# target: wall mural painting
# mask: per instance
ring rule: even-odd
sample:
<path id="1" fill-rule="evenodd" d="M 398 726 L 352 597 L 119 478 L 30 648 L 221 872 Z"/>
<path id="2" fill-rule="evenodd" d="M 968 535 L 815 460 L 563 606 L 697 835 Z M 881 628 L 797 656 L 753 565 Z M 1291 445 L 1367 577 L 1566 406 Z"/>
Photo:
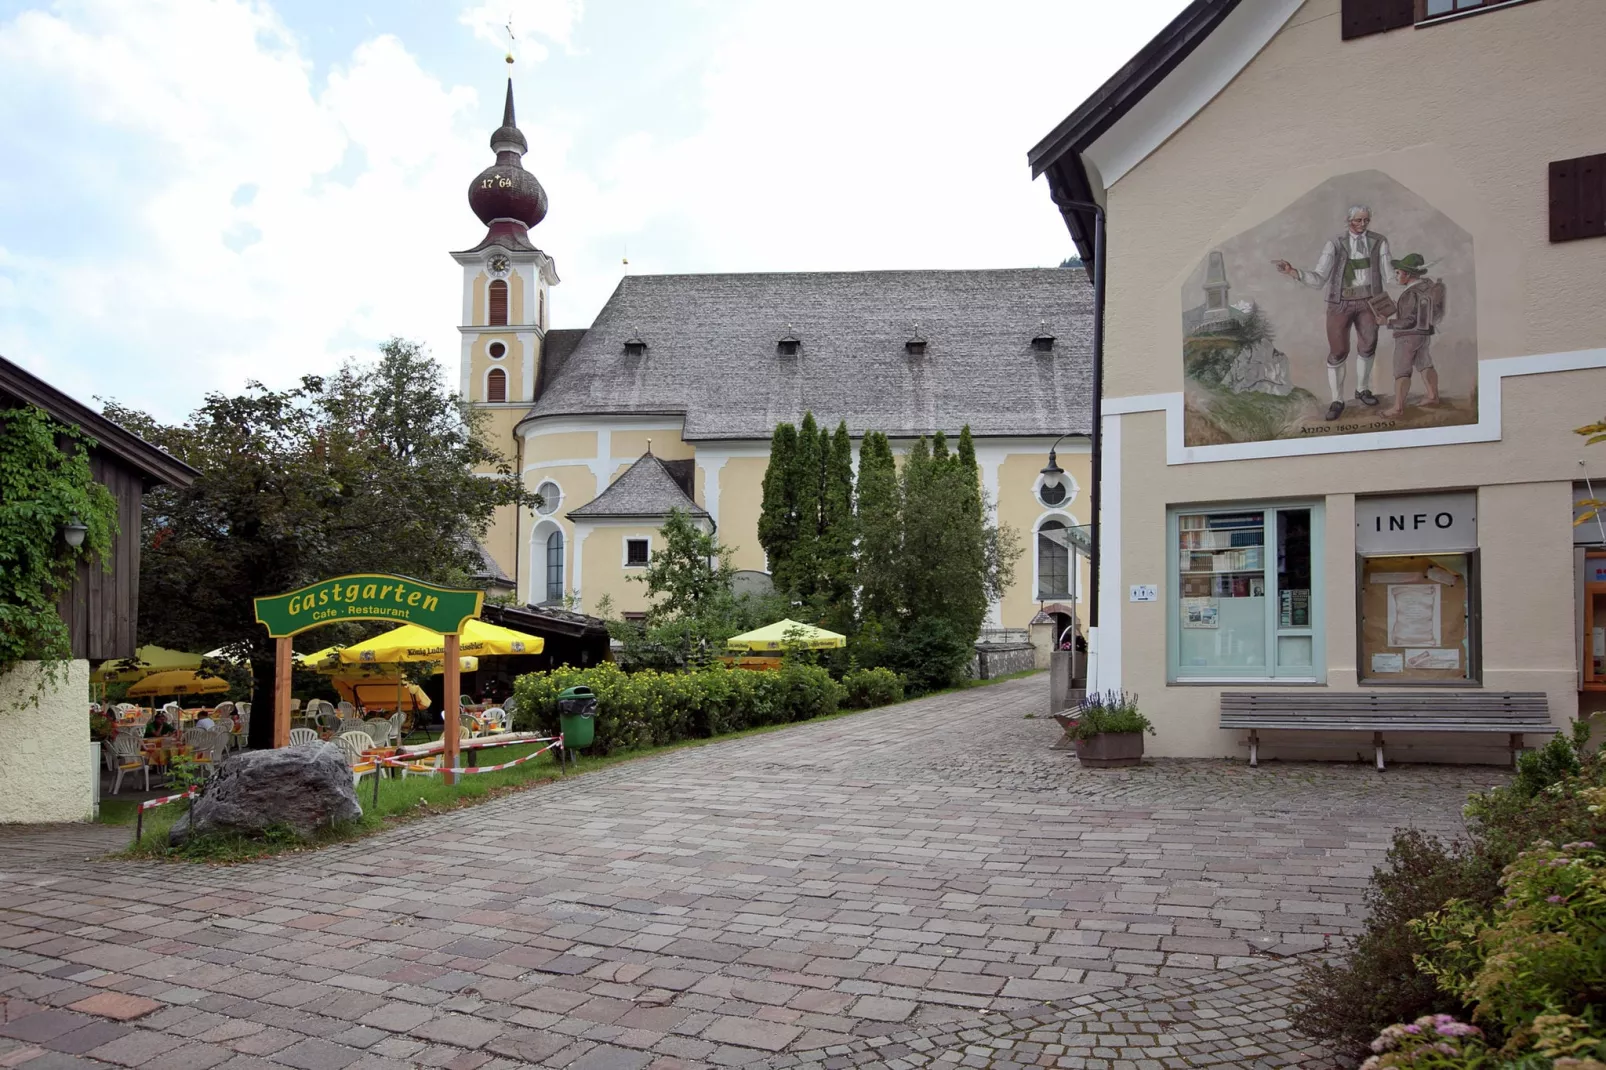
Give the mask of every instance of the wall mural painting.
<path id="1" fill-rule="evenodd" d="M 1473 244 L 1470 235 L 1421 197 L 1379 171 L 1339 175 L 1319 185 L 1275 216 L 1209 250 L 1185 285 L 1182 293 L 1187 446 L 1195 446 L 1457 425 L 1477 422 L 1477 348 Z"/>

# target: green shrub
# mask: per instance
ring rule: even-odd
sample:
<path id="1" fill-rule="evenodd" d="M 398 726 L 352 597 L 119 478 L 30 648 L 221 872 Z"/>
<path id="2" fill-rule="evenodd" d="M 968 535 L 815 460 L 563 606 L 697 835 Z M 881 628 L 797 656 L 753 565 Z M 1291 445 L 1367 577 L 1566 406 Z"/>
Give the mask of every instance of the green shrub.
<path id="1" fill-rule="evenodd" d="M 959 635 L 947 621 L 936 617 L 927 617 L 906 622 L 898 633 L 887 645 L 883 662 L 904 677 L 908 690 L 915 695 L 956 687 L 963 681 L 969 661 L 975 652 L 972 641 Z"/>
<path id="2" fill-rule="evenodd" d="M 607 754 L 615 751 L 664 745 L 686 739 L 705 738 L 747 728 L 806 720 L 837 712 L 844 690 L 824 669 L 788 660 L 778 672 L 755 672 L 718 666 L 687 672 L 642 671 L 627 673 L 611 662 L 585 669 L 569 667 L 521 676 L 514 687 L 518 701 L 515 728 L 556 734 L 560 724 L 556 705 L 558 693 L 571 686 L 586 685 L 597 695 L 594 753 Z"/>
<path id="3" fill-rule="evenodd" d="M 849 708 L 862 709 L 891 704 L 903 700 L 905 691 L 904 680 L 900 675 L 884 667 L 869 669 L 855 669 L 847 672 L 840 681 L 845 691 L 843 704 Z"/>
<path id="4" fill-rule="evenodd" d="M 1066 734 L 1075 739 L 1085 740 L 1104 733 L 1155 732 L 1154 726 L 1138 708 L 1135 694 L 1114 690 L 1102 693 L 1093 692 L 1077 712 L 1077 719 L 1066 728 Z"/>
<path id="5" fill-rule="evenodd" d="M 1367 889 L 1367 926 L 1340 963 L 1307 965 L 1299 986 L 1295 1024 L 1300 1030 L 1358 1058 L 1369 1049 L 1379 1054 L 1374 1066 L 1442 1066 L 1550 1070 L 1550 1055 L 1594 1057 L 1606 1019 L 1606 888 L 1593 844 L 1606 839 L 1606 766 L 1588 746 L 1588 726 L 1583 723 L 1539 752 L 1524 756 L 1512 784 L 1472 796 L 1465 808 L 1467 839 L 1447 844 L 1415 831 L 1402 831 Z M 1398 1033 L 1436 1011 L 1482 1027 L 1484 1039 L 1472 1038 L 1458 1061 L 1438 1062 L 1428 1049 L 1417 1050 Z M 1554 843 L 1569 845 L 1566 863 L 1555 852 Z"/>

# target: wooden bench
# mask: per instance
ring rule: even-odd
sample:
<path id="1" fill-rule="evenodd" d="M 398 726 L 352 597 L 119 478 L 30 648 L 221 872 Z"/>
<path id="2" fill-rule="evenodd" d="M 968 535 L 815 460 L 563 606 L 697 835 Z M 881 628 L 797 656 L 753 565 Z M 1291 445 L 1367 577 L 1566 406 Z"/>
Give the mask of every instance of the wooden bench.
<path id="1" fill-rule="evenodd" d="M 1220 707 L 1220 728 L 1248 730 L 1250 766 L 1257 766 L 1259 730 L 1372 732 L 1378 770 L 1384 769 L 1384 731 L 1420 732 L 1507 733 L 1514 763 L 1522 749 L 1523 734 L 1555 734 L 1558 730 L 1550 721 L 1545 692 L 1424 691 L 1419 693 L 1340 692 L 1288 689 L 1263 692 L 1223 692 Z"/>

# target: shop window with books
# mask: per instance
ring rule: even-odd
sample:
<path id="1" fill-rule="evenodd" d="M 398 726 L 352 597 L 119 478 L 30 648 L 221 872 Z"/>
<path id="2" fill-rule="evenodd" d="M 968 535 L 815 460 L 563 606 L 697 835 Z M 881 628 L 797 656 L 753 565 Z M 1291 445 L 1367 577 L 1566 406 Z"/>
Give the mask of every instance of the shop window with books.
<path id="1" fill-rule="evenodd" d="M 1176 576 L 1171 595 L 1169 637 L 1172 681 L 1271 678 L 1318 681 L 1325 677 L 1322 647 L 1318 548 L 1321 512 L 1320 505 L 1298 504 L 1209 511 L 1175 511 L 1171 527 Z"/>
<path id="2" fill-rule="evenodd" d="M 1451 493 L 1356 499 L 1358 670 L 1360 682 L 1371 686 L 1397 684 L 1466 686 L 1480 681 L 1479 576 L 1474 492 Z"/>

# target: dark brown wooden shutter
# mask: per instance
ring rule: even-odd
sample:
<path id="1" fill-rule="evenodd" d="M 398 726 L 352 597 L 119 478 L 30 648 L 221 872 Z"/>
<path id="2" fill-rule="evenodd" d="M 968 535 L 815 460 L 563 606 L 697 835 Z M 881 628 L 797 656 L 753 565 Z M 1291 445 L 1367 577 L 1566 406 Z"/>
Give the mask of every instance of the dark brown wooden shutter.
<path id="1" fill-rule="evenodd" d="M 486 397 L 487 402 L 497 403 L 506 401 L 506 373 L 500 369 L 493 369 L 488 373 Z"/>
<path id="2" fill-rule="evenodd" d="M 490 283 L 489 292 L 489 307 L 488 324 L 493 325 L 506 325 L 508 321 L 508 284 L 502 280 L 496 280 Z"/>
<path id="3" fill-rule="evenodd" d="M 1559 242 L 1591 237 L 1606 236 L 1606 153 L 1549 163 L 1550 241 Z"/>
<path id="4" fill-rule="evenodd" d="M 1415 0 L 1342 0 L 1341 21 L 1343 39 L 1347 40 L 1414 25 L 1415 19 Z"/>

